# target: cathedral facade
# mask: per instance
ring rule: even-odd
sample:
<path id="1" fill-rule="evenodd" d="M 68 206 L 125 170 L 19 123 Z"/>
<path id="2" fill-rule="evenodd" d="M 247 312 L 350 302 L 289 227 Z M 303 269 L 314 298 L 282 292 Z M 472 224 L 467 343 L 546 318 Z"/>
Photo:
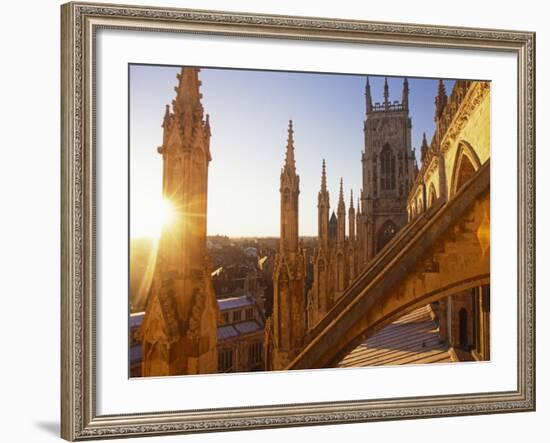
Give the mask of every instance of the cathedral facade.
<path id="1" fill-rule="evenodd" d="M 208 115 L 204 117 L 198 75 L 199 69 L 186 67 L 178 74 L 179 84 L 175 89 L 177 94 L 172 103 L 172 111 L 167 105 L 163 123 L 163 144 L 157 149 L 163 160 L 163 176 L 162 191 L 163 197 L 173 209 L 175 219 L 164 226 L 160 237 L 153 279 L 142 327 L 142 376 L 154 376 L 213 373 L 217 371 L 217 324 L 218 308 L 211 280 L 211 269 L 206 248 L 206 224 L 208 167 L 211 160 L 210 147 L 210 127 Z"/>

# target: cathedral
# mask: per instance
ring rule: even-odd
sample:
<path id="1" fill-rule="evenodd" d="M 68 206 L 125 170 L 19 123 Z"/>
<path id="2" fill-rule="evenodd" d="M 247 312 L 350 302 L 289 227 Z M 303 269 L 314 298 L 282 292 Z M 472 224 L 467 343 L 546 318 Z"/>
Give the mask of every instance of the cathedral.
<path id="1" fill-rule="evenodd" d="M 350 189 L 347 209 L 344 176 L 341 180 L 337 201 L 333 210 L 326 182 L 332 166 L 322 159 L 320 185 L 317 197 L 317 235 L 314 248 L 305 248 L 299 233 L 300 178 L 296 162 L 293 120 L 289 121 L 283 166 L 280 173 L 280 237 L 273 258 L 273 312 L 268 319 L 259 311 L 257 317 L 247 303 L 243 315 L 235 307 L 244 300 L 216 298 L 207 243 L 207 197 L 211 128 L 201 102 L 199 68 L 181 68 L 175 98 L 164 114 L 162 144 L 157 151 L 162 157 L 162 197 L 175 210 L 174 220 L 163 226 L 145 311 L 132 344 L 140 346 L 141 375 L 148 376 L 213 373 L 264 367 L 269 370 L 333 366 L 367 335 L 362 316 L 355 331 L 344 334 L 345 329 L 355 327 L 343 318 L 349 302 L 364 290 L 377 290 L 371 279 L 386 287 L 370 317 L 374 319 L 388 309 L 380 324 L 410 313 L 414 304 L 436 323 L 440 349 L 453 361 L 489 359 L 490 292 L 489 279 L 489 198 L 479 193 L 477 204 L 463 207 L 470 215 L 453 218 L 454 228 L 434 237 L 414 237 L 435 212 L 447 205 L 460 205 L 473 179 L 486 180 L 490 157 L 490 99 L 488 82 L 457 81 L 449 97 L 440 80 L 435 102 L 435 131 L 430 143 L 424 134 L 420 150 L 420 170 L 411 143 L 412 120 L 409 111 L 409 80 L 403 79 L 401 100 L 391 102 L 387 78 L 384 83 L 383 102 L 373 103 L 368 76 L 365 89 L 364 145 L 361 154 L 362 188 L 355 193 Z M 410 254 L 409 265 L 397 265 L 393 277 L 387 279 L 387 267 Z M 422 244 L 414 250 L 401 250 L 401 246 L 418 238 L 428 251 L 421 257 Z M 441 282 L 474 271 L 478 274 L 447 287 Z M 240 328 L 245 337 L 227 337 L 227 333 Z M 400 306 L 406 297 L 413 297 L 409 305 Z M 138 373 L 139 359 L 131 364 Z M 424 292 L 425 300 L 413 300 Z M 242 364 L 234 362 L 236 352 Z M 360 308 L 368 309 L 371 299 Z M 450 220 L 435 218 L 432 223 Z M 424 245 L 438 241 L 432 248 Z M 377 266 L 386 259 L 384 267 Z"/>
<path id="2" fill-rule="evenodd" d="M 216 326 L 218 309 L 211 278 L 211 269 L 206 248 L 206 224 L 208 167 L 211 160 L 210 147 L 210 127 L 208 115 L 204 118 L 197 68 L 182 68 L 171 111 L 167 105 L 163 123 L 163 144 L 157 149 L 163 160 L 163 172 L 162 195 L 176 211 L 175 221 L 163 227 L 158 248 L 156 265 L 142 327 L 142 376 L 150 376 L 212 373 L 218 371 Z"/>
<path id="3" fill-rule="evenodd" d="M 346 237 L 346 211 L 342 178 L 340 182 L 340 190 L 336 212 L 329 217 L 330 199 L 327 189 L 326 165 L 323 159 L 320 190 L 318 196 L 318 228 L 317 247 L 314 253 L 314 268 L 313 285 L 308 294 L 308 329 L 312 328 L 324 317 L 355 277 L 407 222 L 407 198 L 417 172 L 415 153 L 411 146 L 411 119 L 409 113 L 409 91 L 408 80 L 404 78 L 401 102 L 390 102 L 387 78 L 384 85 L 384 103 L 373 103 L 368 77 L 365 91 L 366 109 L 364 124 L 364 149 L 362 153 L 362 187 L 356 210 L 353 201 L 353 191 L 350 191 L 347 231 Z"/>

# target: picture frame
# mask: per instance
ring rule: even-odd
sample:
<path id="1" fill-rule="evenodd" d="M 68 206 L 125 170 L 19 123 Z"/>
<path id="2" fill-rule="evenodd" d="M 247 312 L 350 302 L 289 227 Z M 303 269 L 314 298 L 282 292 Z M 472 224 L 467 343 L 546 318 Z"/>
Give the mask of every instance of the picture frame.
<path id="1" fill-rule="evenodd" d="M 535 36 L 532 32 L 373 22 L 307 17 L 296 17 L 73 2 L 62 6 L 61 113 L 62 165 L 61 188 L 62 287 L 61 308 L 61 436 L 69 441 L 104 438 L 268 428 L 403 419 L 530 411 L 535 410 Z M 329 401 L 231 407 L 210 407 L 175 411 L 171 409 L 142 413 L 130 410 L 114 414 L 98 414 L 96 355 L 97 305 L 97 251 L 101 246 L 97 235 L 96 216 L 99 209 L 95 191 L 102 174 L 97 169 L 96 89 L 98 85 L 96 66 L 97 32 L 104 29 L 126 32 L 167 33 L 191 35 L 213 35 L 222 38 L 240 37 L 284 41 L 305 41 L 339 44 L 374 45 L 442 50 L 458 49 L 512 54 L 517 60 L 517 372 L 517 389 L 485 392 Z"/>

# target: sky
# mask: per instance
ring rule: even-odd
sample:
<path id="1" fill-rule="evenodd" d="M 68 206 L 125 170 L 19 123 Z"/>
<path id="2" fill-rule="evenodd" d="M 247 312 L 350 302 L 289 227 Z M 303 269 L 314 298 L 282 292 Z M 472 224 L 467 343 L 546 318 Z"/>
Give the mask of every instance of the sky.
<path id="1" fill-rule="evenodd" d="M 209 167 L 207 235 L 226 235 L 232 237 L 278 237 L 280 226 L 280 172 L 284 161 L 289 118 L 293 120 L 297 172 L 300 176 L 299 229 L 302 236 L 317 235 L 317 195 L 320 185 L 322 159 L 326 159 L 331 208 L 336 208 L 340 177 L 343 177 L 347 209 L 352 189 L 355 206 L 361 189 L 361 153 L 364 148 L 365 90 L 366 75 L 329 74 L 204 68 L 200 71 L 202 102 L 206 113 L 210 114 L 212 160 Z M 162 144 L 162 122 L 165 106 L 175 98 L 176 75 L 181 67 L 142 65 L 130 65 L 130 223 L 131 237 L 156 236 L 160 228 L 152 215 L 160 207 L 162 183 L 162 158 L 156 148 Z M 423 132 L 431 139 L 434 129 L 434 102 L 438 79 L 409 78 L 409 105 L 412 122 L 412 144 L 418 156 Z M 390 101 L 401 100 L 403 77 L 388 77 Z M 384 77 L 370 76 L 373 102 L 382 102 Z M 447 94 L 451 92 L 454 81 L 445 79 Z"/>

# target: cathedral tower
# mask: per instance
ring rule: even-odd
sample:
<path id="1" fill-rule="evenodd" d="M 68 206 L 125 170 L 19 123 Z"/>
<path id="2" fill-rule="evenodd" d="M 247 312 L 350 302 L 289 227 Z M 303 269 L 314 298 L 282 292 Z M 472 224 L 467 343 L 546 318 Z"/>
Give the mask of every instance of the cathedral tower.
<path id="1" fill-rule="evenodd" d="M 388 81 L 384 81 L 384 102 L 373 104 L 369 79 L 367 78 L 365 93 L 366 97 L 366 118 L 364 124 L 364 150 L 362 154 L 362 173 L 363 179 L 361 197 L 361 205 L 357 228 L 361 251 L 359 269 L 387 244 L 397 231 L 407 223 L 406 200 L 415 177 L 416 162 L 414 152 L 411 148 L 411 120 L 409 114 L 409 89 L 408 80 L 404 78 L 401 102 L 397 101 L 391 102 Z"/>
<path id="2" fill-rule="evenodd" d="M 163 226 L 158 248 L 156 264 L 151 291 L 142 328 L 143 338 L 143 363 L 142 372 L 144 376 L 212 373 L 217 371 L 216 332 L 217 304 L 210 278 L 210 266 L 206 248 L 206 224 L 208 167 L 211 160 L 210 149 L 210 128 L 208 116 L 204 117 L 197 68 L 183 68 L 178 75 L 179 85 L 175 88 L 176 97 L 172 104 L 172 113 L 167 105 L 163 123 L 163 144 L 157 149 L 163 160 L 163 174 L 162 193 L 164 201 L 170 208 L 171 220 Z"/>
<path id="3" fill-rule="evenodd" d="M 275 259 L 273 278 L 274 305 L 273 310 L 271 356 L 271 369 L 278 370 L 284 369 L 302 349 L 304 337 L 306 332 L 305 259 L 299 243 L 298 221 L 299 213 L 299 177 L 296 173 L 296 169 L 294 153 L 294 133 L 291 119 L 289 123 L 285 162 L 281 172 L 280 181 L 281 208 L 280 235 L 279 247 Z"/>

